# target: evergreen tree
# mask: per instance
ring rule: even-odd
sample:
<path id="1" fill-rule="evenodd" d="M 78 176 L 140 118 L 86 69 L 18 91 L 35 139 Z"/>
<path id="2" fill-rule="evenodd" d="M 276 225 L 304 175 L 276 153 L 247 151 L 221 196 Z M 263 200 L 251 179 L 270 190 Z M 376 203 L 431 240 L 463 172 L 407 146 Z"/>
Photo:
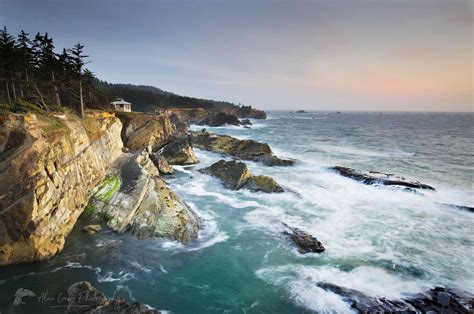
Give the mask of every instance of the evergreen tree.
<path id="1" fill-rule="evenodd" d="M 82 69 L 85 64 L 86 64 L 84 60 L 86 58 L 90 56 L 88 56 L 83 54 L 83 50 L 84 46 L 79 43 L 72 47 L 74 48 L 68 50 L 68 51 L 71 56 L 71 63 L 74 71 L 77 75 L 79 84 L 80 109 L 81 117 L 84 118 L 85 116 L 85 111 L 83 98 L 82 83 Z"/>

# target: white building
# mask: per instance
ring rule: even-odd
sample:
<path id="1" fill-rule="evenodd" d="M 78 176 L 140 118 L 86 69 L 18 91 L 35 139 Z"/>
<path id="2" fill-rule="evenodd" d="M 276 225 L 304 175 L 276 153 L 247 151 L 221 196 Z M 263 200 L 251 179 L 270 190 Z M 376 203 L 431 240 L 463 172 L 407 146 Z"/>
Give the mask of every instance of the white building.
<path id="1" fill-rule="evenodd" d="M 128 102 L 121 98 L 117 98 L 116 100 L 110 103 L 111 107 L 118 111 L 132 112 L 131 108 L 132 104 Z"/>

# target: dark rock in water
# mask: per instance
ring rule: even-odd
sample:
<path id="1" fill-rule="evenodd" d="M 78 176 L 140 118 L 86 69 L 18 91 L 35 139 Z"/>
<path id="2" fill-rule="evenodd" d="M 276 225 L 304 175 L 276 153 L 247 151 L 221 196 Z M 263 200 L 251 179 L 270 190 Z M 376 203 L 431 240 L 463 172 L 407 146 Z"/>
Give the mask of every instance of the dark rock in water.
<path id="1" fill-rule="evenodd" d="M 198 160 L 194 153 L 192 146 L 192 141 L 190 136 L 184 135 L 173 140 L 165 146 L 161 152 L 161 155 L 166 159 L 169 164 L 178 165 L 187 165 L 194 164 L 198 163 Z"/>
<path id="2" fill-rule="evenodd" d="M 262 156 L 254 157 L 253 161 L 262 162 L 264 165 L 272 167 L 273 166 L 291 166 L 295 164 L 295 160 L 285 159 L 281 159 L 273 155 L 266 155 Z"/>
<path id="3" fill-rule="evenodd" d="M 298 113 L 309 113 L 304 110 L 299 110 L 295 112 Z"/>
<path id="4" fill-rule="evenodd" d="M 289 240 L 290 240 L 298 247 L 298 251 L 302 254 L 311 253 L 322 253 L 325 249 L 321 242 L 319 242 L 316 238 L 311 235 L 306 233 L 299 229 L 291 227 L 283 223 L 284 226 L 288 228 L 291 232 L 285 231 L 282 233 L 287 236 Z"/>
<path id="5" fill-rule="evenodd" d="M 235 161 L 235 160 L 226 162 L 225 160 L 221 160 L 206 168 L 198 170 L 202 173 L 214 176 L 220 179 L 226 188 L 237 190 L 245 186 L 247 189 L 258 192 L 272 193 L 277 192 L 284 192 L 283 188 L 272 178 L 264 175 L 254 176 L 250 173 L 246 164 L 242 162 Z"/>
<path id="6" fill-rule="evenodd" d="M 225 160 L 221 160 L 206 168 L 198 170 L 202 173 L 214 176 L 219 178 L 223 183 L 225 187 L 236 190 L 240 189 L 244 184 L 246 184 L 251 175 L 246 164 L 242 162 L 232 161 L 226 162 Z"/>
<path id="7" fill-rule="evenodd" d="M 166 158 L 161 155 L 160 153 L 156 152 L 157 153 L 150 154 L 150 158 L 153 163 L 158 169 L 160 174 L 166 175 L 170 175 L 174 173 L 174 171 L 171 165 L 167 162 Z"/>
<path id="8" fill-rule="evenodd" d="M 272 178 L 267 176 L 261 175 L 257 176 L 251 176 L 248 180 L 245 186 L 247 188 L 254 191 L 259 191 L 267 193 L 279 193 L 284 192 L 284 189 Z"/>
<path id="9" fill-rule="evenodd" d="M 338 166 L 331 168 L 336 171 L 341 175 L 361 182 L 368 185 L 379 184 L 390 186 L 391 185 L 397 186 L 401 186 L 414 189 L 422 189 L 435 190 L 434 188 L 428 185 L 421 183 L 417 181 L 411 181 L 404 179 L 406 178 L 396 176 L 392 174 L 388 174 L 377 172 L 370 171 L 368 172 L 364 172 L 349 168 L 345 167 Z"/>
<path id="10" fill-rule="evenodd" d="M 245 119 L 241 121 L 241 124 L 244 125 L 252 125 L 251 121 L 249 119 Z"/>
<path id="11" fill-rule="evenodd" d="M 208 125 L 212 127 L 216 127 L 221 126 L 226 124 L 231 125 L 237 126 L 241 125 L 241 123 L 237 116 L 236 116 L 232 114 L 228 114 L 223 112 L 220 112 L 215 115 L 207 118 L 203 120 L 198 123 L 200 125 Z"/>
<path id="12" fill-rule="evenodd" d="M 96 289 L 87 281 L 83 281 L 71 285 L 68 290 L 68 306 L 65 312 L 69 314 L 76 313 L 127 313 L 134 314 L 143 313 L 150 314 L 159 313 L 161 312 L 138 302 L 129 303 L 121 297 L 111 299 L 107 298 L 103 293 Z"/>
<path id="13" fill-rule="evenodd" d="M 352 305 L 350 306 L 362 313 L 472 313 L 474 306 L 474 295 L 466 292 L 454 289 L 438 287 L 431 289 L 424 293 L 417 294 L 411 297 L 398 300 L 391 300 L 386 298 L 369 296 L 359 291 L 342 287 L 330 283 L 322 282 L 316 285 L 323 289 L 328 290 L 339 295 Z"/>
<path id="14" fill-rule="evenodd" d="M 211 133 L 204 129 L 197 132 L 191 132 L 193 145 L 197 148 L 223 154 L 228 154 L 241 159 L 261 162 L 268 166 L 288 166 L 293 164 L 294 160 L 284 160 L 277 157 L 272 154 L 272 151 L 268 144 L 259 142 L 252 140 L 242 140 L 226 135 L 219 135 Z"/>
<path id="15" fill-rule="evenodd" d="M 447 206 L 458 209 L 463 210 L 467 210 L 465 211 L 473 212 L 474 214 L 474 207 L 461 205 L 451 204 L 446 204 L 444 203 L 440 205 L 442 205 Z"/>
<path id="16" fill-rule="evenodd" d="M 101 226 L 98 224 L 94 224 L 92 225 L 88 225 L 83 228 L 83 232 L 88 233 L 86 234 L 92 235 L 102 230 Z"/>

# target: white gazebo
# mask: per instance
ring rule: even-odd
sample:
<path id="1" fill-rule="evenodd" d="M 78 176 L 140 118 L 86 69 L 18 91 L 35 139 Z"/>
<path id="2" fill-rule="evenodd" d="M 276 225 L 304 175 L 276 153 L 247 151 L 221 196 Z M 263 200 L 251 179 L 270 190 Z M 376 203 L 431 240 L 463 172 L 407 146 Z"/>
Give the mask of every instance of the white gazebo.
<path id="1" fill-rule="evenodd" d="M 118 111 L 132 112 L 131 108 L 132 104 L 126 101 L 122 98 L 117 98 L 116 100 L 110 103 L 111 107 Z"/>

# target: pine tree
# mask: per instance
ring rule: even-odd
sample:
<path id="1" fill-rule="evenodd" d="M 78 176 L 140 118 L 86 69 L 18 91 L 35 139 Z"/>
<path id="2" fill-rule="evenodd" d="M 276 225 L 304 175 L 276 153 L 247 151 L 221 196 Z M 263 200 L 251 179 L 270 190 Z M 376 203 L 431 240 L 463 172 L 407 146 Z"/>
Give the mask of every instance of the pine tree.
<path id="1" fill-rule="evenodd" d="M 79 83 L 80 110 L 81 116 L 83 119 L 85 116 L 85 111 L 83 98 L 82 83 L 82 69 L 85 64 L 86 64 L 84 60 L 86 58 L 90 56 L 88 56 L 83 54 L 83 50 L 84 46 L 79 43 L 72 47 L 74 48 L 68 50 L 71 56 L 72 65 L 74 70 L 78 77 Z"/>
<path id="2" fill-rule="evenodd" d="M 8 100 L 10 104 L 12 103 L 9 85 L 9 81 L 12 83 L 12 87 L 13 97 L 15 101 L 16 95 L 15 88 L 13 80 L 15 51 L 15 47 L 16 43 L 14 37 L 9 34 L 5 25 L 4 27 L 0 32 L 0 79 L 5 81 L 6 92 Z"/>

